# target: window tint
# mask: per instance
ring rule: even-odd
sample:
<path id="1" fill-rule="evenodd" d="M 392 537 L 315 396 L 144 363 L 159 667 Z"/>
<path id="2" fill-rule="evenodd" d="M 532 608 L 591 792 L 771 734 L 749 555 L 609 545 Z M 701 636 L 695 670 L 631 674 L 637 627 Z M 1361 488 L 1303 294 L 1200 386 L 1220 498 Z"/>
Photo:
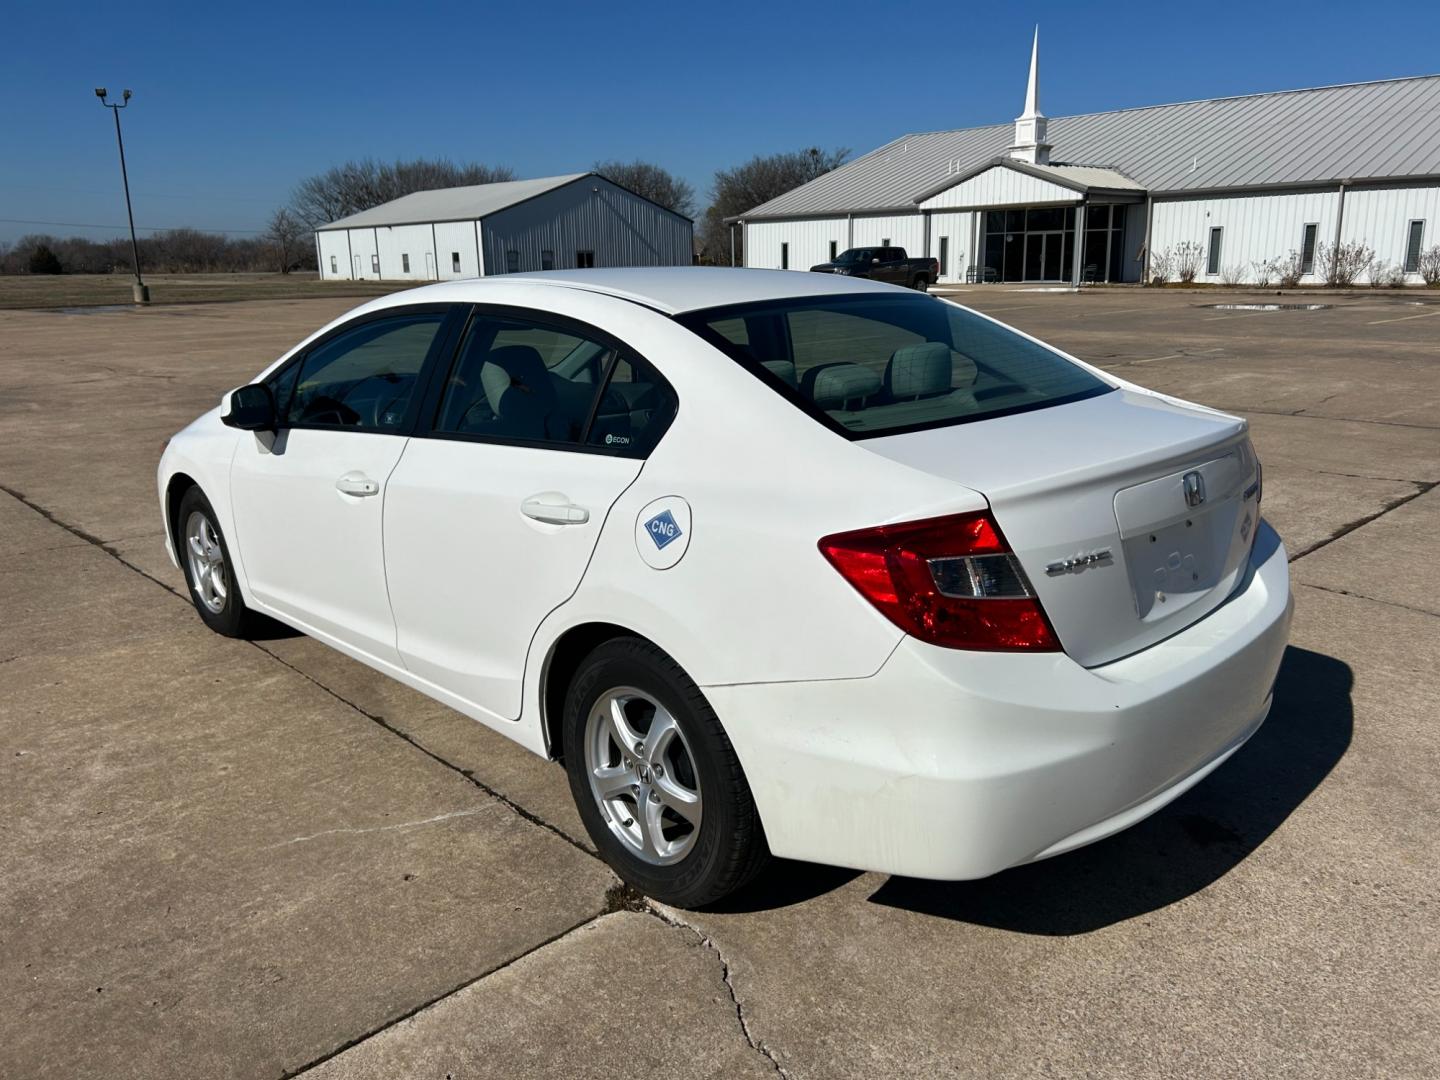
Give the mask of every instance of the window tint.
<path id="1" fill-rule="evenodd" d="M 1108 392 L 1111 386 L 1045 347 L 973 313 L 932 298 L 918 297 L 822 297 L 725 308 L 683 315 L 679 320 L 818 418 L 860 437 L 935 426 L 1050 406 Z M 745 327 L 745 344 L 738 343 L 737 325 Z"/>
<path id="2" fill-rule="evenodd" d="M 648 452 L 674 411 L 673 398 L 663 382 L 612 345 L 566 329 L 507 317 L 481 316 L 472 323 L 444 392 L 435 428 L 436 432 L 521 441 L 606 447 L 621 453 Z"/>
<path id="3" fill-rule="evenodd" d="M 445 315 L 426 312 L 371 321 L 344 332 L 311 350 L 294 369 L 299 375 L 284 411 L 288 423 L 308 426 L 329 426 L 393 432 L 404 424 L 420 371 Z"/>

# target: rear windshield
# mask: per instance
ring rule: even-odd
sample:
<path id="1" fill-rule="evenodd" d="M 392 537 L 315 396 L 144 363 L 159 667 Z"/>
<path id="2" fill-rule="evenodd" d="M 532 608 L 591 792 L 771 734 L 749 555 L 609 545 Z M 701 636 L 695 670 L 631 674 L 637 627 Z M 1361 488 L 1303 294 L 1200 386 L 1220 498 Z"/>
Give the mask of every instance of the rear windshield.
<path id="1" fill-rule="evenodd" d="M 854 439 L 910 431 L 1052 406 L 1108 392 L 1114 388 L 1053 351 L 978 315 L 932 297 L 915 295 L 818 297 L 717 308 L 681 315 L 678 321 L 727 354 L 820 421 Z"/>

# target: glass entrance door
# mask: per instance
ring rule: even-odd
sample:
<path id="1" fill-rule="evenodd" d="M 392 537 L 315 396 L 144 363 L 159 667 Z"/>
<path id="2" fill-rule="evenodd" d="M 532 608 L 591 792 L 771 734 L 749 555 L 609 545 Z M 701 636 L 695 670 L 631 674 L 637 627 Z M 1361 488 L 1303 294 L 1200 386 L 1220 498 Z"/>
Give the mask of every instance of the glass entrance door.
<path id="1" fill-rule="evenodd" d="M 1033 207 L 1025 209 L 986 211 L 985 268 L 994 272 L 986 279 L 1010 282 L 1056 282 L 1069 280 L 1073 261 L 1075 234 L 1075 207 Z"/>

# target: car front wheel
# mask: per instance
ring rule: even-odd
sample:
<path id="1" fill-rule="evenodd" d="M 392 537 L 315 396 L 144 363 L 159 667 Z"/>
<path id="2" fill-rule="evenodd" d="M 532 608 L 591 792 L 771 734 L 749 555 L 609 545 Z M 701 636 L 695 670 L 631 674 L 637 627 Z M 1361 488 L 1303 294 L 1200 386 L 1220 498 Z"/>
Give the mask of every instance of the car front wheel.
<path id="1" fill-rule="evenodd" d="M 180 499 L 176 519 L 177 550 L 184 570 L 191 598 L 200 617 L 215 632 L 230 637 L 244 637 L 254 621 L 254 615 L 247 608 L 234 582 L 228 548 L 212 507 L 199 487 L 191 486 Z"/>
<path id="2" fill-rule="evenodd" d="M 571 790 L 588 833 L 604 858 L 625 882 L 659 901 L 694 908 L 715 901 L 754 878 L 769 857 L 760 820 L 736 754 L 704 696 L 682 669 L 658 647 L 636 638 L 616 638 L 599 646 L 581 663 L 566 698 L 564 718 L 564 752 Z"/>

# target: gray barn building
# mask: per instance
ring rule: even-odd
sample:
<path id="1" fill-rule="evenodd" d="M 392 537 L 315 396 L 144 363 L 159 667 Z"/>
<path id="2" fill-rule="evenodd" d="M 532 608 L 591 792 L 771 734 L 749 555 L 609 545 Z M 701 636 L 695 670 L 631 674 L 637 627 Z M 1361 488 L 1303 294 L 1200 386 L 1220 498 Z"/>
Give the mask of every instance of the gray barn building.
<path id="1" fill-rule="evenodd" d="M 1057 282 L 1146 280 L 1152 256 L 1200 248 L 1198 282 L 1255 281 L 1264 263 L 1295 258 L 1307 284 L 1321 281 L 1325 247 L 1355 241 L 1374 249 L 1376 264 L 1418 285 L 1421 254 L 1440 240 L 1440 75 L 1208 100 L 1048 119 L 1040 112 L 1037 32 L 1024 111 L 1013 123 L 907 135 L 739 216 L 745 266 L 804 270 L 849 247 L 895 245 L 940 260 L 940 282 L 983 280 Z"/>
<path id="2" fill-rule="evenodd" d="M 692 261 L 693 225 L 692 221 L 592 172 L 417 192 L 322 226 L 314 235 L 321 276 L 325 280 L 399 280 L 432 281 L 527 271 L 589 267 L 689 265 Z"/>

